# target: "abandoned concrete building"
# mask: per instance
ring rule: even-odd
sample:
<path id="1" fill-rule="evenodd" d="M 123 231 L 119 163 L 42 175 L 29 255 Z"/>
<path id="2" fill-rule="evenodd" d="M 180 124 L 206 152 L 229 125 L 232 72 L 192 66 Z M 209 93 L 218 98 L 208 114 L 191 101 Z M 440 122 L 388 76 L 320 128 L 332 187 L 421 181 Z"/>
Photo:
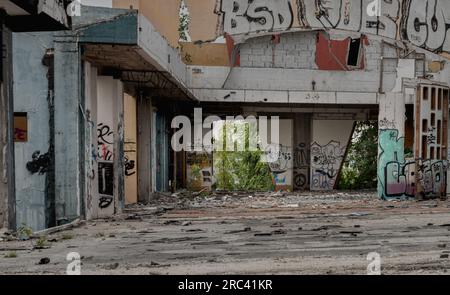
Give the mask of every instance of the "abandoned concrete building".
<path id="1" fill-rule="evenodd" d="M 0 184 L 1 217 L 9 216 L 9 228 L 25 224 L 37 230 L 71 222 L 77 219 L 91 219 L 113 215 L 129 204 L 149 201 L 155 192 L 167 192 L 185 188 L 198 191 L 213 189 L 217 171 L 214 166 L 215 154 L 207 151 L 173 151 L 170 142 L 175 130 L 171 125 L 172 119 L 180 114 L 194 119 L 195 108 L 202 110 L 202 119 L 212 115 L 224 119 L 228 116 L 279 116 L 280 151 L 275 162 L 269 164 L 273 189 L 292 191 L 302 190 L 323 191 L 335 189 L 356 121 L 378 121 L 379 134 L 378 177 L 378 196 L 383 199 L 436 197 L 445 198 L 450 187 L 447 183 L 450 65 L 450 2 L 439 0 L 356 0 L 315 1 L 311 0 L 183 0 L 112 0 L 95 6 L 76 6 L 70 29 L 47 32 L 12 33 L 11 69 L 3 69 L 14 81 L 4 95 L 14 102 L 12 111 L 2 104 L 2 132 L 8 130 L 10 137 L 2 136 L 2 178 Z"/>

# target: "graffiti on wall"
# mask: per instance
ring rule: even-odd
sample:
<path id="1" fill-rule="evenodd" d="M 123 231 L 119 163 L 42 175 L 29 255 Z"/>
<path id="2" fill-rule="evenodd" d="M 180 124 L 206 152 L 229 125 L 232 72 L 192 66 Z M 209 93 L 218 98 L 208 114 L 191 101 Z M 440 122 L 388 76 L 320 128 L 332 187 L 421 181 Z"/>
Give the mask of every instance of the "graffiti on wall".
<path id="1" fill-rule="evenodd" d="M 384 129 L 379 131 L 379 162 L 378 166 L 379 190 L 382 198 L 386 199 L 404 197 L 415 197 L 417 188 L 416 182 L 420 182 L 422 193 L 426 196 L 430 195 L 437 196 L 443 191 L 445 191 L 446 183 L 446 172 L 448 168 L 448 161 L 444 160 L 433 160 L 429 159 L 425 160 L 420 159 L 417 161 L 418 165 L 416 170 L 416 162 L 414 159 L 410 160 L 405 159 L 404 150 L 404 138 L 399 136 L 399 131 L 395 129 Z"/>
<path id="2" fill-rule="evenodd" d="M 108 208 L 113 203 L 114 197 L 114 155 L 113 151 L 114 133 L 112 129 L 107 125 L 103 123 L 99 123 L 97 128 L 98 146 L 98 172 L 99 198 L 99 208 L 104 209 Z"/>
<path id="3" fill-rule="evenodd" d="M 128 156 L 125 156 L 125 163 L 124 161 L 125 169 L 125 175 L 127 176 L 131 176 L 135 174 L 136 174 L 136 165 L 134 160 L 130 160 Z"/>
<path id="4" fill-rule="evenodd" d="M 234 0 L 232 1 L 222 1 L 221 6 L 221 10 L 224 15 L 224 31 L 231 35 L 243 32 L 266 31 L 279 31 L 291 29 L 294 19 L 294 14 L 290 0 L 258 0 L 254 1 L 244 0 Z"/>
<path id="5" fill-rule="evenodd" d="M 32 160 L 28 162 L 27 161 L 26 167 L 28 171 L 32 174 L 36 174 L 42 175 L 48 172 L 51 166 L 51 158 L 49 153 L 43 154 L 42 155 L 40 151 L 35 151 L 32 155 Z"/>
<path id="6" fill-rule="evenodd" d="M 374 13 L 368 13 L 369 9 L 373 6 L 374 0 L 221 0 L 221 10 L 224 33 L 232 35 L 277 31 L 288 31 L 292 29 L 335 29 L 359 32 L 363 34 L 374 34 L 393 39 L 399 38 L 403 41 L 408 41 L 417 46 L 433 51 L 443 51 L 450 52 L 450 0 L 380 0 L 379 10 Z M 292 10 L 297 7 L 297 11 Z"/>
<path id="7" fill-rule="evenodd" d="M 309 184 L 309 173 L 308 173 L 310 165 L 310 160 L 309 156 L 310 150 L 308 145 L 304 143 L 300 143 L 294 150 L 294 189 L 297 190 L 303 189 L 307 189 Z"/>
<path id="8" fill-rule="evenodd" d="M 275 148 L 270 144 L 266 149 L 266 158 L 269 159 L 268 164 L 270 169 L 272 173 L 274 184 L 277 189 L 283 188 L 291 185 L 291 181 L 289 178 L 289 171 L 292 167 L 292 164 L 294 160 L 292 153 L 292 148 L 285 146 L 281 145 L 277 148 Z"/>
<path id="9" fill-rule="evenodd" d="M 404 148 L 405 140 L 403 137 L 399 137 L 399 131 L 396 129 L 380 129 L 379 134 L 379 147 L 378 170 L 378 178 L 379 191 L 384 199 L 392 197 L 392 193 L 395 197 L 400 196 L 407 192 L 410 194 L 415 194 L 415 187 L 413 190 L 414 181 L 411 181 L 411 177 L 413 177 L 410 165 L 406 165 L 405 161 Z M 409 183 L 409 189 L 402 184 L 407 182 Z M 395 168 L 399 168 L 396 170 L 402 173 L 394 173 Z M 387 171 L 388 167 L 390 172 Z"/>
<path id="10" fill-rule="evenodd" d="M 322 146 L 315 141 L 311 146 L 311 190 L 333 190 L 340 170 L 341 165 L 345 155 L 346 147 L 341 145 L 341 143 L 336 141 L 331 141 L 326 145 Z"/>

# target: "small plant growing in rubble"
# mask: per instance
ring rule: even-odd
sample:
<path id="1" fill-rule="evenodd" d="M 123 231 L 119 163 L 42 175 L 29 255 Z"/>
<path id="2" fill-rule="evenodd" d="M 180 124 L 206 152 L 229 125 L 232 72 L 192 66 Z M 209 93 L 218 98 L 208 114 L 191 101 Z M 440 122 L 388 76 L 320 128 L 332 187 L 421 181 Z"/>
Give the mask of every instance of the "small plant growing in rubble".
<path id="1" fill-rule="evenodd" d="M 29 240 L 31 237 L 33 233 L 33 230 L 25 224 L 21 224 L 23 225 L 17 230 L 17 238 L 20 240 Z"/>
<path id="2" fill-rule="evenodd" d="M 73 235 L 70 233 L 66 233 L 62 235 L 62 239 L 64 240 L 68 240 L 73 239 Z"/>
<path id="3" fill-rule="evenodd" d="M 44 236 L 42 236 L 38 238 L 35 245 L 35 249 L 44 249 L 47 245 L 48 247 L 48 242 L 46 237 Z"/>
<path id="4" fill-rule="evenodd" d="M 8 252 L 6 255 L 5 253 L 5 258 L 17 258 L 17 253 L 15 251 L 12 251 Z"/>

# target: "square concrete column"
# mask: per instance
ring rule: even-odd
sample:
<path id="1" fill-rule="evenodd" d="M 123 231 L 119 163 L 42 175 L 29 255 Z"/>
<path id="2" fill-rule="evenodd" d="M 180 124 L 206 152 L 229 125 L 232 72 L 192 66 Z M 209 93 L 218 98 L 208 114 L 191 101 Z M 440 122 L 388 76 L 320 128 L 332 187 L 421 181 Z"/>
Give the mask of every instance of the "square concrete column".
<path id="1" fill-rule="evenodd" d="M 55 90 L 55 174 L 56 218 L 58 224 L 63 224 L 74 220 L 80 217 L 80 213 L 82 194 L 81 176 L 83 173 L 84 156 L 82 154 L 82 132 L 80 128 L 82 120 L 82 95 L 81 66 L 79 45 L 74 37 L 62 34 L 56 37 L 55 44 Z"/>
<path id="2" fill-rule="evenodd" d="M 138 202 L 148 202 L 150 199 L 153 191 L 152 186 L 152 174 L 153 170 L 152 163 L 152 123 L 153 117 L 152 103 L 150 98 L 145 96 L 143 93 L 139 93 L 137 102 L 138 106 L 137 110 L 138 122 L 137 121 L 138 129 L 138 151 L 137 155 L 138 169 Z"/>

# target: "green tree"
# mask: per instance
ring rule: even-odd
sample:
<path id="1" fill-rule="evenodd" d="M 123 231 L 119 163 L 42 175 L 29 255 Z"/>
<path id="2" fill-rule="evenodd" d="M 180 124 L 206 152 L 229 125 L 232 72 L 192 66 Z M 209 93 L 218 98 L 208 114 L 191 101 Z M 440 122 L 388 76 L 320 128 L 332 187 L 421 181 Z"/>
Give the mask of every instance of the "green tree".
<path id="1" fill-rule="evenodd" d="M 370 121 L 364 122 L 357 122 L 350 146 L 341 173 L 338 186 L 339 189 L 372 189 L 377 187 L 377 166 L 378 144 L 378 122 Z"/>
<path id="2" fill-rule="evenodd" d="M 271 172 L 267 163 L 261 161 L 262 151 L 251 151 L 249 147 L 249 140 L 250 136 L 257 136 L 251 134 L 250 128 L 249 124 L 241 122 L 223 123 L 219 136 L 223 145 L 223 151 L 217 151 L 214 156 L 214 165 L 216 172 L 216 178 L 217 180 L 216 187 L 221 190 L 240 191 L 269 191 L 274 189 Z M 226 143 L 235 141 L 230 139 L 234 139 L 239 142 L 245 142 L 245 151 L 226 151 Z M 229 138 L 233 135 L 238 138 Z M 234 132 L 226 132 L 230 130 Z"/>

